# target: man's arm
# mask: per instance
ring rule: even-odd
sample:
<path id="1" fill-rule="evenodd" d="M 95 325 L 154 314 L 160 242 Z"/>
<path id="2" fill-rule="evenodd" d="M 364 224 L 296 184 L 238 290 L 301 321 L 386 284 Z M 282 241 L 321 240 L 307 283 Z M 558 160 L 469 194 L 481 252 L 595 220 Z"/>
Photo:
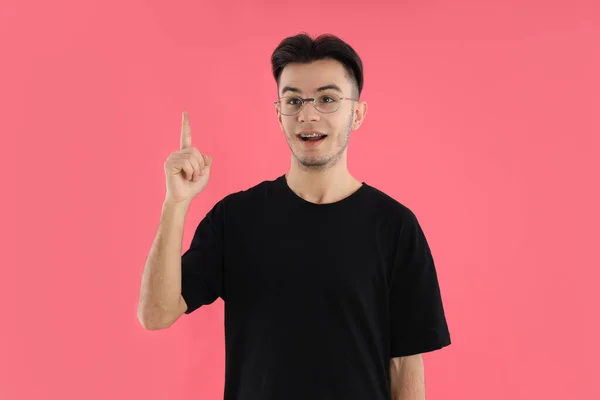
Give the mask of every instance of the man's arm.
<path id="1" fill-rule="evenodd" d="M 143 273 L 138 310 L 138 318 L 143 327 L 148 330 L 163 329 L 173 324 L 186 310 L 187 306 L 181 294 L 181 254 L 184 223 L 188 205 L 175 204 L 165 201 L 163 207 L 159 227 L 145 265 Z"/>
<path id="2" fill-rule="evenodd" d="M 191 145 L 191 129 L 188 115 L 184 112 L 182 116 L 182 125 L 180 135 L 180 150 L 170 154 L 164 166 L 167 191 L 163 205 L 159 227 L 144 268 L 138 305 L 138 318 L 143 327 L 149 330 L 163 329 L 173 324 L 189 308 L 182 294 L 182 245 L 185 217 L 192 199 L 202 191 L 208 182 L 212 158 L 199 152 L 199 150 Z"/>
<path id="3" fill-rule="evenodd" d="M 420 354 L 409 356 L 392 358 L 390 364 L 391 392 L 392 396 L 392 400 L 425 400 L 424 365 L 423 356 Z"/>

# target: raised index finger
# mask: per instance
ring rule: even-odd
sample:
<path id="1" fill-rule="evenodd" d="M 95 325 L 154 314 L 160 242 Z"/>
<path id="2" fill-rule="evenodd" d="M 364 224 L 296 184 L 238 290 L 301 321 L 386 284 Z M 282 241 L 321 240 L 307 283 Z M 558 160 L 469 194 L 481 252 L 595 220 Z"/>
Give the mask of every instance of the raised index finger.
<path id="1" fill-rule="evenodd" d="M 182 116 L 181 130 L 180 145 L 180 149 L 185 149 L 191 147 L 191 128 L 188 113 L 183 111 Z"/>

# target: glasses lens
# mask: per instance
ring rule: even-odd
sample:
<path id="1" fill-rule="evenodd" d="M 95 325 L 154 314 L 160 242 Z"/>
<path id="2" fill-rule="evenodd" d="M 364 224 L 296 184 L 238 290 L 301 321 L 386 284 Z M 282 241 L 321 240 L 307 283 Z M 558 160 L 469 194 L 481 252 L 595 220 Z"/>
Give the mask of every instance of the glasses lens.
<path id="1" fill-rule="evenodd" d="M 299 112 L 302 107 L 302 99 L 295 97 L 281 97 L 279 104 L 280 112 L 284 115 L 293 115 Z"/>
<path id="2" fill-rule="evenodd" d="M 340 105 L 340 98 L 335 94 L 332 93 L 328 94 L 323 94 L 317 97 L 315 101 L 315 105 L 318 111 L 325 113 L 331 113 L 337 111 Z"/>

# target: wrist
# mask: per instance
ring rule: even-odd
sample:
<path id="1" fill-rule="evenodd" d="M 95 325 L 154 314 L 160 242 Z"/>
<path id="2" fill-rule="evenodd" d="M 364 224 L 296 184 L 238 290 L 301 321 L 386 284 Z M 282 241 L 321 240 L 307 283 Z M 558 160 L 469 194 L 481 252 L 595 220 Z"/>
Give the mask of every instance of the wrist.
<path id="1" fill-rule="evenodd" d="M 188 210 L 190 205 L 190 201 L 180 201 L 172 199 L 167 197 L 163 200 L 162 209 L 163 213 L 181 213 L 186 214 Z"/>

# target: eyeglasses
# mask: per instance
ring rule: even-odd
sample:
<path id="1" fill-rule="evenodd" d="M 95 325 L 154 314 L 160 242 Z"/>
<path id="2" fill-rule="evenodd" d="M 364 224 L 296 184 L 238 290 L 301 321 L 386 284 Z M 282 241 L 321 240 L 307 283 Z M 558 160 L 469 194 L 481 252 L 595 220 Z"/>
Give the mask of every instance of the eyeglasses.
<path id="1" fill-rule="evenodd" d="M 341 97 L 335 94 L 324 94 L 314 98 L 302 98 L 295 96 L 282 97 L 273 103 L 281 114 L 287 116 L 292 116 L 298 114 L 304 107 L 306 103 L 313 102 L 316 110 L 322 113 L 332 113 L 336 111 L 340 108 L 341 101 L 346 100 L 356 101 L 359 99 L 345 97 Z"/>

